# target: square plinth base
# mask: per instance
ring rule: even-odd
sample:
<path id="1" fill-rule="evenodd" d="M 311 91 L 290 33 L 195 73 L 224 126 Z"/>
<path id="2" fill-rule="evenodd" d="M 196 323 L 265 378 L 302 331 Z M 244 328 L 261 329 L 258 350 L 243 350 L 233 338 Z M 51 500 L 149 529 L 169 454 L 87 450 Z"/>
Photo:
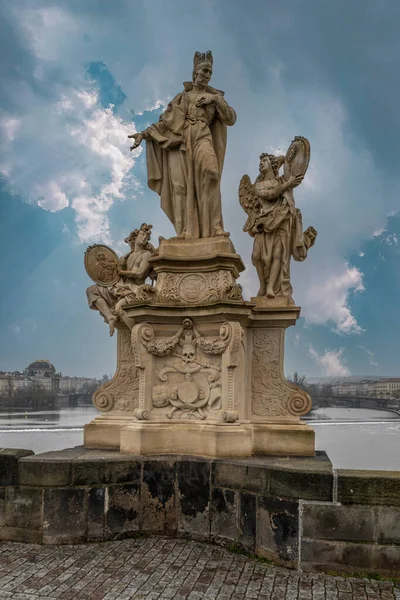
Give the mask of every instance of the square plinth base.
<path id="1" fill-rule="evenodd" d="M 105 413 L 84 426 L 84 447 L 89 449 L 112 450 L 120 450 L 120 433 L 122 429 L 132 422 L 133 415 L 129 416 L 118 414 L 110 416 L 109 414 Z"/>
<path id="2" fill-rule="evenodd" d="M 271 455 L 314 456 L 315 452 L 315 437 L 313 429 L 306 424 L 244 424 L 208 425 L 197 423 L 131 423 L 120 430 L 120 451 L 137 455 L 164 454 L 181 454 L 212 458 L 235 457 L 246 457 L 254 455 Z"/>

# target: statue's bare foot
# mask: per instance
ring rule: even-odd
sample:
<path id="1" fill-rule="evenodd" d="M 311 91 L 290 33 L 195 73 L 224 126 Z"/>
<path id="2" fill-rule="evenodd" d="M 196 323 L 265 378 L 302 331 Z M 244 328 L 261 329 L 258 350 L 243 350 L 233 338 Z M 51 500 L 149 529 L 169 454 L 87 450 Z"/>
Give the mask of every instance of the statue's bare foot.
<path id="1" fill-rule="evenodd" d="M 275 298 L 276 296 L 273 291 L 267 289 L 267 298 Z"/>
<path id="2" fill-rule="evenodd" d="M 230 235 L 230 233 L 229 232 L 225 232 L 222 228 L 219 228 L 215 230 L 215 234 L 213 235 L 218 236 L 229 237 Z"/>
<path id="3" fill-rule="evenodd" d="M 113 336 L 115 329 L 115 325 L 118 320 L 118 316 L 114 316 L 110 318 L 108 322 L 109 326 L 110 337 L 111 336 Z"/>

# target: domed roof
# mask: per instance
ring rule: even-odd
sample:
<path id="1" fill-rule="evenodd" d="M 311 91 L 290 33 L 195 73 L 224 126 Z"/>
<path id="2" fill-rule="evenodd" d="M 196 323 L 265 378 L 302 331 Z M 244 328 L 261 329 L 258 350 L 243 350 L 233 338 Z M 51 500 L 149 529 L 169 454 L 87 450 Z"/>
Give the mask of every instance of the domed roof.
<path id="1" fill-rule="evenodd" d="M 32 363 L 28 366 L 27 370 L 30 371 L 43 371 L 51 373 L 55 373 L 56 371 L 55 367 L 54 366 L 49 360 L 43 359 L 37 359 Z"/>

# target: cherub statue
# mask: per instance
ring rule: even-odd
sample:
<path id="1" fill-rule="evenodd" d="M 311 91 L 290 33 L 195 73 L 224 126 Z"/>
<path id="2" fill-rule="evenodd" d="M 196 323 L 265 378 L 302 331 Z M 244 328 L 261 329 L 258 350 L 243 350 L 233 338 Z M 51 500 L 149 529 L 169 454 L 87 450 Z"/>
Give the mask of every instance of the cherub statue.
<path id="1" fill-rule="evenodd" d="M 264 153 L 260 155 L 259 173 L 253 185 L 248 175 L 242 177 L 239 188 L 239 201 L 248 216 L 244 229 L 254 238 L 252 261 L 256 268 L 260 283 L 260 287 L 257 295 L 269 298 L 286 297 L 293 303 L 290 276 L 290 262 L 291 256 L 297 261 L 303 261 L 307 256 L 309 248 L 313 246 L 318 232 L 312 227 L 303 232 L 301 211 L 295 207 L 293 191 L 302 181 L 309 162 L 309 142 L 304 138 L 299 136 L 294 139 L 285 157 Z M 285 163 L 285 172 L 283 176 L 278 176 L 281 165 Z"/>
<path id="2" fill-rule="evenodd" d="M 110 335 L 113 335 L 117 321 L 123 316 L 125 307 L 133 302 L 140 300 L 150 300 L 155 293 L 155 288 L 151 285 L 146 284 L 146 279 L 150 276 L 153 282 L 155 278 L 149 259 L 158 253 L 150 242 L 152 225 L 143 223 L 140 228 L 132 231 L 124 241 L 130 245 L 130 252 L 119 258 L 108 246 L 96 245 L 89 247 L 85 255 L 85 264 L 88 274 L 97 283 L 87 288 L 86 292 L 90 308 L 100 312 L 109 326 Z"/>

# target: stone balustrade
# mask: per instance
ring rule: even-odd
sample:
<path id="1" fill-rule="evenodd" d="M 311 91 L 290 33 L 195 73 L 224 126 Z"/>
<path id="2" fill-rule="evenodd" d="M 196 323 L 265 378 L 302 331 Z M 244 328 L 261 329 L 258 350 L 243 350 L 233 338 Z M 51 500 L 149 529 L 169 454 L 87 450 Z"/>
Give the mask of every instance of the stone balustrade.
<path id="1" fill-rule="evenodd" d="M 86 542 L 126 538 L 141 534 L 158 534 L 186 537 L 226 545 L 235 544 L 247 551 L 268 558 L 281 565 L 309 570 L 398 574 L 400 562 L 400 472 L 354 471 L 340 470 L 335 473 L 327 456 L 322 452 L 313 457 L 257 457 L 241 459 L 204 459 L 191 457 L 155 456 L 137 457 L 112 451 L 98 451 L 79 448 L 33 455 L 31 451 L 0 449 L 0 540 L 53 544 Z"/>

